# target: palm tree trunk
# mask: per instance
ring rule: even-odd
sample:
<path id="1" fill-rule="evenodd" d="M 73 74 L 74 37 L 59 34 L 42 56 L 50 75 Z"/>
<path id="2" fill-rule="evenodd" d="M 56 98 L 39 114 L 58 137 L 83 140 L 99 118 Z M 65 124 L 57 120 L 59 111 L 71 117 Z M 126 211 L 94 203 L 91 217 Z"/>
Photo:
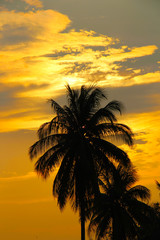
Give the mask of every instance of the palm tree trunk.
<path id="1" fill-rule="evenodd" d="M 81 207 L 81 240 L 85 240 L 85 211 L 84 206 L 84 202 L 83 200 Z"/>

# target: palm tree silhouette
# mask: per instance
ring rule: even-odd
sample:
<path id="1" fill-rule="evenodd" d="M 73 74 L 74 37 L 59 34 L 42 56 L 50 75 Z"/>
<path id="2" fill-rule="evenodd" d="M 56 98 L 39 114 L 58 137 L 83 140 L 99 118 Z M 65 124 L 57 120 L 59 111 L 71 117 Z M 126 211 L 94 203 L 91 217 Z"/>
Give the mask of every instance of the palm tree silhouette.
<path id="1" fill-rule="evenodd" d="M 89 232 L 96 231 L 96 237 L 98 240 L 104 238 L 104 239 L 119 240 L 127 240 L 140 239 L 142 232 L 147 231 L 150 227 L 152 220 L 155 220 L 155 215 L 153 209 L 143 201 L 148 201 L 150 197 L 150 192 L 146 187 L 139 185 L 132 187 L 137 180 L 137 175 L 135 169 L 131 166 L 125 169 L 119 165 L 116 168 L 113 164 L 112 168 L 112 172 L 106 173 L 107 172 L 102 173 L 99 182 L 102 192 L 99 197 L 99 198 L 95 200 L 91 210 L 92 214 L 89 226 Z"/>
<path id="2" fill-rule="evenodd" d="M 100 107 L 100 103 L 102 99 L 107 100 L 107 99 L 102 90 L 94 86 L 87 87 L 82 86 L 80 90 L 72 90 L 68 84 L 66 87 L 67 93 L 68 105 L 61 106 L 51 98 L 50 102 L 56 115 L 50 122 L 45 123 L 39 128 L 38 133 L 39 140 L 34 144 L 30 148 L 29 154 L 31 159 L 41 154 L 35 165 L 35 170 L 45 178 L 58 166 L 59 168 L 53 183 L 53 194 L 58 200 L 59 207 L 63 209 L 68 199 L 70 200 L 74 209 L 79 211 L 81 223 L 81 239 L 85 240 L 85 219 L 86 221 L 85 211 L 88 201 L 91 196 L 95 196 L 99 194 L 98 176 L 102 169 L 109 169 L 110 163 L 109 158 L 112 158 L 118 162 L 126 166 L 131 163 L 126 153 L 107 140 L 112 137 L 120 138 L 129 145 L 133 144 L 132 137 L 133 135 L 129 127 L 123 124 L 118 124 L 114 112 L 117 111 L 121 113 L 122 105 L 119 101 L 112 101 L 103 107 Z"/>

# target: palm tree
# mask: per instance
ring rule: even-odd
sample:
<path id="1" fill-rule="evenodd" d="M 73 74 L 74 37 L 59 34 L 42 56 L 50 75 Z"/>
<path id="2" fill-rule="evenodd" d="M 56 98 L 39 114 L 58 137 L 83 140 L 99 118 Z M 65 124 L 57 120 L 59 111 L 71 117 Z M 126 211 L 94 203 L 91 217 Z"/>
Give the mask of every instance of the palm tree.
<path id="1" fill-rule="evenodd" d="M 112 143 L 108 141 L 109 137 L 119 138 L 129 145 L 133 144 L 132 137 L 133 135 L 129 127 L 123 124 L 119 124 L 114 113 L 116 111 L 121 113 L 122 105 L 119 101 L 112 101 L 103 107 L 100 107 L 100 103 L 102 99 L 107 100 L 107 99 L 102 90 L 94 86 L 87 87 L 82 86 L 80 90 L 72 90 L 68 84 L 66 87 L 67 93 L 68 105 L 62 106 L 52 99 L 50 101 L 52 107 L 55 113 L 55 115 L 51 121 L 43 124 L 38 131 L 38 141 L 30 147 L 29 155 L 31 159 L 41 154 L 35 165 L 35 170 L 45 178 L 49 176 L 50 172 L 54 171 L 57 166 L 59 169 L 54 180 L 53 187 L 53 194 L 58 200 L 59 207 L 63 209 L 68 199 L 70 200 L 74 209 L 79 211 L 81 223 L 81 239 L 85 240 L 85 219 L 86 221 L 85 211 L 88 201 L 91 196 L 99 195 L 98 176 L 102 168 L 109 169 L 110 163 L 109 158 L 112 158 L 116 161 L 126 166 L 131 163 L 126 153 Z"/>
<path id="2" fill-rule="evenodd" d="M 89 233 L 93 230 L 96 231 L 96 238 L 98 239 L 125 240 L 141 239 L 140 237 L 150 226 L 155 217 L 153 209 L 143 201 L 148 201 L 150 197 L 150 192 L 146 187 L 139 185 L 132 187 L 135 183 L 137 179 L 136 170 L 131 166 L 125 169 L 119 165 L 117 167 L 113 166 L 112 168 L 112 172 L 106 174 L 105 172 L 101 174 L 101 177 L 99 181 L 100 186 L 102 191 L 98 199 L 95 200 L 91 210 L 93 214 L 91 218 L 89 228 Z"/>

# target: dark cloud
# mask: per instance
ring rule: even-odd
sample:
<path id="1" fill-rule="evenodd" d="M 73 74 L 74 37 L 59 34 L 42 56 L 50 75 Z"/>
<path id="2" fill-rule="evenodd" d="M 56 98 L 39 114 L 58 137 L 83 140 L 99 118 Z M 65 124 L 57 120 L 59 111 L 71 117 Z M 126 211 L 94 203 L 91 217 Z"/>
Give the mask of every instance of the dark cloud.
<path id="1" fill-rule="evenodd" d="M 81 53 L 81 52 L 76 49 L 73 49 L 69 47 L 69 48 L 67 47 L 62 48 L 65 49 L 60 51 L 55 51 L 52 53 L 46 54 L 41 56 L 44 57 L 51 58 L 55 60 L 56 59 L 58 59 L 62 57 L 70 55 L 75 56 Z"/>
<path id="2" fill-rule="evenodd" d="M 113 87 L 115 88 L 110 87 L 105 90 L 109 93 L 108 94 L 110 99 L 116 99 L 123 102 L 125 106 L 127 114 L 128 113 L 136 113 L 147 112 L 152 111 L 157 109 L 158 111 L 160 108 L 160 102 L 156 101 L 156 98 L 154 102 L 153 95 L 159 96 L 159 100 L 160 98 L 160 90 L 159 92 L 160 87 L 160 83 L 149 83 L 151 84 L 138 85 L 127 87 Z"/>
<path id="3" fill-rule="evenodd" d="M 98 83 L 100 81 L 104 81 L 102 80 L 107 79 L 107 75 L 111 73 L 111 72 L 108 71 L 108 72 L 103 71 L 105 72 L 98 70 L 100 71 L 95 71 L 94 73 L 90 73 L 88 76 L 88 77 L 87 81 L 91 83 L 92 85 L 93 82 Z"/>
<path id="4" fill-rule="evenodd" d="M 0 34 L 2 37 L 0 39 L 0 44 L 3 48 L 3 46 L 14 45 L 21 43 L 30 42 L 28 41 L 33 41 L 36 37 L 36 33 L 40 31 L 40 27 L 35 26 L 37 27 L 32 26 L 32 27 L 25 25 L 27 26 L 19 26 L 15 25 L 15 26 L 7 24 L 5 25 L 3 25 L 3 27 L 1 31 L 0 30 Z"/>
<path id="5" fill-rule="evenodd" d="M 76 62 L 72 63 L 74 62 L 67 62 L 67 63 L 69 66 L 64 69 L 63 74 L 67 74 L 66 75 L 75 73 L 79 72 L 77 73 L 82 73 L 84 71 L 88 70 L 93 69 L 92 64 L 92 62 L 86 62 L 82 63 Z"/>
<path id="6" fill-rule="evenodd" d="M 23 1 L 19 0 L 0 0 L 0 6 L 4 7 L 5 9 L 12 10 L 20 11 L 25 10 L 25 5 Z M 3 11 L 3 8 L 2 9 Z"/>
<path id="7" fill-rule="evenodd" d="M 52 52 L 54 53 L 50 53 L 40 56 L 42 57 L 46 57 L 54 59 L 52 60 L 58 59 L 62 57 L 62 58 L 66 56 L 76 56 L 80 54 L 87 49 L 92 49 L 94 51 L 98 51 L 102 52 L 100 54 L 102 55 L 104 50 L 107 48 L 104 46 L 99 46 L 87 45 L 87 46 L 82 44 L 81 47 L 82 48 L 81 51 L 79 49 L 75 48 L 71 48 L 70 46 L 64 45 L 63 50 L 57 51 Z M 106 56 L 105 53 L 104 56 Z M 68 29 L 67 32 L 68 34 Z M 96 36 L 95 34 L 94 36 Z"/>
<path id="8" fill-rule="evenodd" d="M 137 139 L 133 142 L 136 144 L 146 144 L 148 142 L 146 141 L 141 139 Z M 141 149 L 141 151 L 142 151 L 142 150 Z"/>
<path id="9" fill-rule="evenodd" d="M 11 87 L 11 88 L 7 86 L 3 85 L 5 84 L 0 84 L 0 108 L 1 112 L 3 110 L 9 109 L 7 108 L 12 108 L 14 104 L 15 99 L 14 96 L 15 92 L 21 91 L 21 87 L 19 86 L 15 87 Z"/>
<path id="10" fill-rule="evenodd" d="M 144 74 L 150 72 L 158 71 L 159 69 L 159 65 L 158 61 L 160 60 L 159 56 L 159 52 L 157 49 L 156 52 L 154 54 L 137 58 L 135 59 L 126 59 L 128 60 L 122 63 L 121 64 L 119 70 L 120 73 L 124 72 L 131 73 L 134 71 L 132 70 L 136 70 L 140 69 L 142 74 Z M 118 63 L 117 61 L 116 63 Z"/>
<path id="11" fill-rule="evenodd" d="M 136 151 L 135 149 L 136 153 L 143 153 L 143 150 L 141 149 L 136 149 Z"/>
<path id="12" fill-rule="evenodd" d="M 37 112 L 40 111 L 48 113 L 47 112 L 46 104 L 47 100 L 42 99 L 39 97 L 34 98 L 34 96 L 29 98 L 21 97 L 22 98 L 17 97 L 17 94 L 27 91 L 27 92 L 33 90 L 38 89 L 43 91 L 46 88 L 44 87 L 48 87 L 48 84 L 37 85 L 33 84 L 29 86 L 20 86 L 10 87 L 3 84 L 0 84 L 0 90 L 1 88 L 0 95 L 0 111 L 15 110 L 19 108 L 22 109 L 30 109 L 30 110 L 25 112 L 23 111 L 16 114 L 11 114 L 7 117 L 5 117 L 3 118 L 26 116 L 26 115 L 31 113 L 32 111 L 32 109 L 37 109 Z"/>

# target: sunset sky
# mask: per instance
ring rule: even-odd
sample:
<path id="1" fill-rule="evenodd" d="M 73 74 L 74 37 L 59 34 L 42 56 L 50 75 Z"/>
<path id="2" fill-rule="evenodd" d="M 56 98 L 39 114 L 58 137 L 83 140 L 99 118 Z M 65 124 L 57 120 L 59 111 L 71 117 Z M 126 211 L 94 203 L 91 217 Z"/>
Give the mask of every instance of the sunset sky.
<path id="1" fill-rule="evenodd" d="M 127 124 L 135 134 L 135 145 L 131 148 L 123 145 L 119 146 L 128 153 L 139 174 L 139 183 L 146 186 L 152 191 L 152 201 L 160 201 L 160 196 L 155 184 L 155 180 L 160 181 L 160 26 L 160 0 L 154 0 L 63 0 L 0 0 L 0 144 L 1 148 L 0 171 L 0 239 L 7 240 L 80 240 L 80 225 L 78 219 L 78 214 L 72 213 L 69 203 L 62 213 L 57 206 L 56 200 L 52 196 L 52 186 L 54 174 L 44 181 L 34 173 L 34 162 L 29 161 L 28 149 L 36 140 L 36 131 L 41 124 L 52 119 L 53 113 L 46 99 L 53 98 L 61 104 L 65 104 L 65 86 L 67 82 L 73 87 L 79 87 L 84 84 L 98 83 L 96 85 L 104 88 L 108 96 L 109 101 L 115 99 L 123 102 L 125 106 L 125 111 L 123 115 L 118 117 L 119 122 Z"/>

